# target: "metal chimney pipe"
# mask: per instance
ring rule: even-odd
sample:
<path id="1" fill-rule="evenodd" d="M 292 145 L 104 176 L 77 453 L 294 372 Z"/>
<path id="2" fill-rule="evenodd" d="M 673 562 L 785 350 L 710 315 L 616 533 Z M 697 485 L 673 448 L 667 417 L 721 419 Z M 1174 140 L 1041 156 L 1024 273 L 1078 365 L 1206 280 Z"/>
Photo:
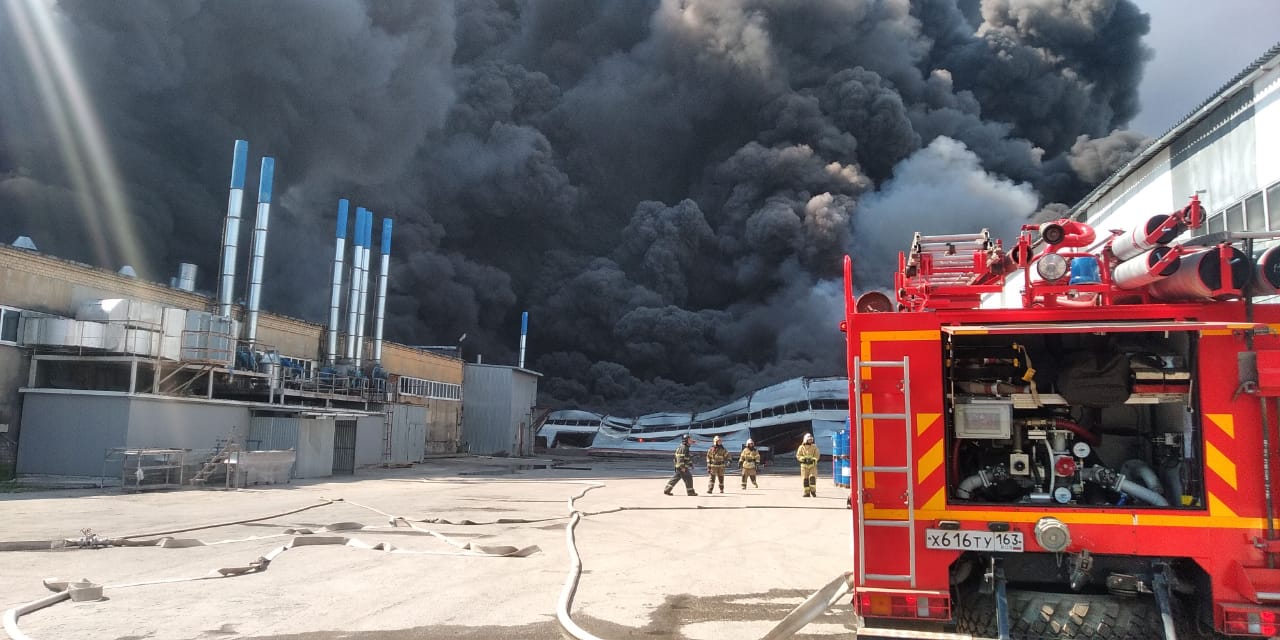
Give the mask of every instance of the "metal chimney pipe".
<path id="1" fill-rule="evenodd" d="M 345 357 L 349 362 L 355 358 L 356 329 L 358 314 L 361 246 L 364 229 L 364 219 L 367 211 L 362 207 L 358 207 L 353 232 L 351 277 L 351 285 L 349 289 L 347 330 L 346 334 Z"/>
<path id="2" fill-rule="evenodd" d="M 525 364 L 526 343 L 528 328 L 528 311 L 522 312 L 521 331 L 519 349 L 519 353 L 518 368 L 524 368 Z"/>
<path id="3" fill-rule="evenodd" d="M 225 317 L 231 317 L 238 240 L 243 199 L 243 192 L 246 170 L 248 143 L 244 140 L 236 140 L 234 146 L 233 162 L 230 186 L 230 193 L 224 229 L 221 266 L 218 289 L 219 315 Z"/>
<path id="4" fill-rule="evenodd" d="M 373 361 L 377 364 L 381 364 L 383 331 L 385 314 L 385 307 L 389 266 L 389 260 L 393 223 L 391 218 L 384 218 L 381 236 L 381 261 L 379 277 L 374 330 Z"/>
<path id="5" fill-rule="evenodd" d="M 197 265 L 190 263 L 179 263 L 179 274 L 176 280 L 176 288 L 188 292 L 194 292 L 196 283 L 197 271 Z"/>
<path id="6" fill-rule="evenodd" d="M 258 202 L 252 248 L 247 318 L 247 340 L 251 345 L 255 343 L 261 290 L 270 207 L 274 166 L 274 159 L 270 157 L 263 157 L 261 165 Z"/>
<path id="7" fill-rule="evenodd" d="M 356 352 L 356 362 L 358 368 L 361 364 L 363 359 L 363 352 L 367 311 L 371 247 L 372 226 L 374 216 L 372 211 L 366 209 L 365 224 L 361 251 L 362 257 L 362 263 L 358 315 L 357 319 Z"/>
<path id="8" fill-rule="evenodd" d="M 340 318 L 340 312 L 345 244 L 349 203 L 348 199 L 339 199 L 336 230 L 335 253 L 332 278 L 331 299 L 327 337 L 326 364 L 330 366 L 335 364 L 337 353 L 337 340 Z"/>

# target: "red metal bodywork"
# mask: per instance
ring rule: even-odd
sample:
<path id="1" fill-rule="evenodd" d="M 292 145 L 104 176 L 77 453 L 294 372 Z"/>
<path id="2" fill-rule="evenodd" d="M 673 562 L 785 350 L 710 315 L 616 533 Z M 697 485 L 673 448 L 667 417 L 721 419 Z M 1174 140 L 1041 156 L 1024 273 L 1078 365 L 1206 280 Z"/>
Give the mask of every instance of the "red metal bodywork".
<path id="1" fill-rule="evenodd" d="M 854 544 L 867 549 L 864 565 L 854 553 L 855 606 L 862 601 L 857 595 L 905 590 L 918 594 L 950 594 L 950 569 L 962 551 L 927 549 L 923 531 L 947 520 L 965 530 L 987 531 L 991 523 L 1007 523 L 1010 530 L 1022 532 L 1026 553 L 1045 552 L 1032 532 L 1037 521 L 1049 514 L 1070 526 L 1071 542 L 1066 554 L 1086 550 L 1094 554 L 1189 558 L 1211 578 L 1215 628 L 1223 629 L 1223 605 L 1234 603 L 1280 611 L 1258 593 L 1280 592 L 1280 569 L 1268 568 L 1268 555 L 1280 550 L 1280 542 L 1267 540 L 1267 518 L 1262 467 L 1264 422 L 1259 402 L 1270 402 L 1272 422 L 1280 406 L 1267 397 L 1280 391 L 1280 336 L 1280 304 L 1250 304 L 1240 300 L 1129 304 L 1113 304 L 1114 290 L 1107 281 L 1093 286 L 1102 300 L 1086 307 L 1055 304 L 1073 287 L 1024 281 L 1023 309 L 977 309 L 980 296 L 999 289 L 988 275 L 971 279 L 972 285 L 948 283 L 940 298 L 931 296 L 919 282 L 907 296 L 925 294 L 922 303 L 903 302 L 904 289 L 913 287 L 904 256 L 897 279 L 899 302 L 898 312 L 856 312 L 850 263 L 846 258 L 846 328 L 851 412 L 859 405 L 863 415 L 908 414 L 908 424 L 894 417 L 865 418 L 851 429 L 849 456 L 870 468 L 909 467 L 909 474 L 869 471 L 852 480 Z M 1108 507 L 964 504 L 949 498 L 948 486 L 959 481 L 949 466 L 943 339 L 948 332 L 996 332 L 1014 327 L 1023 332 L 1082 332 L 1101 325 L 1108 331 L 1195 331 L 1199 347 L 1194 374 L 1202 432 L 1205 501 L 1202 508 Z M 1238 390 L 1237 354 L 1247 350 L 1247 339 L 1259 356 L 1261 398 L 1256 389 Z M 914 550 L 906 527 L 873 526 L 858 538 L 860 520 L 909 520 L 914 520 Z M 897 361 L 909 359 L 909 379 L 904 381 L 901 370 L 855 366 L 855 361 Z M 866 575 L 913 574 L 913 583 L 861 577 Z M 1198 225 L 1198 201 L 1187 206 Z M 1023 236 L 1022 256 L 1030 256 L 1030 244 Z M 1033 260 L 1022 258 L 1019 266 L 1028 267 Z M 914 512 L 907 514 L 908 496 Z"/>

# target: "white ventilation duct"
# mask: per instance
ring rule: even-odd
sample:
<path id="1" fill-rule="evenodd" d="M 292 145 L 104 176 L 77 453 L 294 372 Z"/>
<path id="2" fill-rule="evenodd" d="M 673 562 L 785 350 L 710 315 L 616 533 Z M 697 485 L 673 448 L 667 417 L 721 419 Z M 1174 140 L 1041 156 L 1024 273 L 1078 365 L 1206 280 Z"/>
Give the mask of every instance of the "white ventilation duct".
<path id="1" fill-rule="evenodd" d="M 198 270 L 197 265 L 190 263 L 179 263 L 179 272 L 176 281 L 176 288 L 188 292 L 194 292 Z"/>
<path id="2" fill-rule="evenodd" d="M 351 361 L 355 359 L 356 337 L 356 329 L 358 317 L 359 293 L 361 262 L 361 247 L 364 230 L 364 220 L 368 211 L 362 207 L 358 207 L 353 231 L 351 281 L 348 300 L 348 316 L 346 336 L 345 355 L 346 360 Z"/>
<path id="3" fill-rule="evenodd" d="M 223 237 L 222 260 L 218 288 L 219 316 L 230 317 L 232 307 L 236 260 L 247 158 L 248 143 L 244 140 L 236 140 L 234 147 L 233 163 L 230 187 L 230 193 Z"/>
<path id="4" fill-rule="evenodd" d="M 361 276 L 357 325 L 355 364 L 358 368 L 362 363 L 368 293 L 371 237 L 372 233 L 373 212 L 366 209 L 365 225 L 362 237 L 361 256 Z"/>
<path id="5" fill-rule="evenodd" d="M 389 269 L 389 257 L 393 223 L 390 218 L 383 218 L 381 241 L 381 260 L 376 307 L 373 353 L 373 359 L 376 364 L 380 364 L 382 355 L 382 344 L 387 286 L 387 281 Z"/>
<path id="6" fill-rule="evenodd" d="M 258 315 L 260 304 L 261 287 L 264 268 L 265 251 L 269 220 L 274 163 L 274 159 L 270 157 L 263 157 L 261 166 L 258 202 L 252 246 L 248 300 L 246 339 L 252 346 L 256 341 Z"/>
<path id="7" fill-rule="evenodd" d="M 337 345 L 340 316 L 340 309 L 347 223 L 349 204 L 348 199 L 339 199 L 336 233 L 334 265 L 333 269 L 329 320 L 327 336 L 326 364 L 331 366 L 335 364 L 337 353 Z"/>

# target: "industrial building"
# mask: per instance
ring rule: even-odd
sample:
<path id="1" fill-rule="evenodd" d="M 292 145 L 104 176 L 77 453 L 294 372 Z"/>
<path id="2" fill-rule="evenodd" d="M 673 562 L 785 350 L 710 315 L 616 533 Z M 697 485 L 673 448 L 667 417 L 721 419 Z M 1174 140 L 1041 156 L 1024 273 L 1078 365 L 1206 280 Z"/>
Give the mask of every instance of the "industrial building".
<path id="1" fill-rule="evenodd" d="M 465 452 L 462 417 L 464 364 L 460 359 L 383 340 L 382 331 L 391 220 L 382 222 L 382 272 L 372 266 L 373 213 L 361 207 L 356 211 L 353 243 L 346 250 L 347 200 L 339 201 L 333 282 L 313 284 L 332 293 L 327 326 L 271 313 L 259 308 L 273 161 L 264 157 L 247 292 L 238 294 L 246 304 L 232 303 L 247 143 L 237 141 L 217 295 L 196 292 L 196 266 L 181 264 L 168 285 L 139 280 L 127 266 L 113 272 L 43 254 L 29 237 L 0 246 L 0 476 L 96 478 L 107 483 L 168 483 L 203 479 L 218 462 L 227 473 L 265 451 L 290 452 L 286 473 L 259 476 L 270 481 L 348 473 L 363 465 L 420 463 L 428 454 Z M 519 388 L 522 415 L 527 433 L 537 375 L 524 371 Z M 471 438 L 477 442 L 498 439 L 485 433 L 491 423 L 477 418 Z M 512 454 L 528 450 L 517 437 Z M 504 413 L 493 406 L 484 415 Z"/>
<path id="2" fill-rule="evenodd" d="M 1112 230 L 1145 229 L 1158 216 L 1166 216 L 1186 207 L 1196 197 L 1206 213 L 1204 224 L 1177 239 L 1184 244 L 1210 244 L 1223 233 L 1245 234 L 1259 232 L 1254 254 L 1259 254 L 1269 245 L 1264 236 L 1280 230 L 1280 133 L 1280 44 L 1263 54 L 1186 117 L 1103 182 L 1071 210 L 1071 218 L 1097 228 L 1099 245 L 1111 237 L 1103 234 Z M 986 306 L 1012 306 L 1024 285 L 1017 277 L 1006 284 L 1003 294 L 984 300 Z M 1176 267 L 1188 281 L 1194 279 L 1193 272 L 1212 268 L 1208 260 Z M 1271 268 L 1273 277 L 1280 277 L 1280 266 L 1261 259 L 1264 269 Z"/>

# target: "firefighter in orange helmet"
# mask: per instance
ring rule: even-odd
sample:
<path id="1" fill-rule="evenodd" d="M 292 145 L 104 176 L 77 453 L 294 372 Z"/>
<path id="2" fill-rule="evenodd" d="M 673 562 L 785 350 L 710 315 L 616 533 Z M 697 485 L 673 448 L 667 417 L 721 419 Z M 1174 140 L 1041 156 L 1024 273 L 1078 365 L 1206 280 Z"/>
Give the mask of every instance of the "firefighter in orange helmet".
<path id="1" fill-rule="evenodd" d="M 707 492 L 711 493 L 715 487 L 718 479 L 720 492 L 724 493 L 724 473 L 726 465 L 731 461 L 731 453 L 723 446 L 721 436 L 714 436 L 713 444 L 708 450 L 706 456 L 709 478 L 709 484 Z"/>
<path id="2" fill-rule="evenodd" d="M 817 465 L 820 457 L 820 453 L 815 443 L 812 434 L 805 433 L 802 445 L 796 451 L 796 459 L 800 462 L 802 482 L 804 490 L 803 497 L 816 497 L 817 471 Z"/>
<path id="3" fill-rule="evenodd" d="M 742 489 L 746 489 L 748 478 L 754 488 L 758 488 L 757 479 L 757 468 L 761 460 L 760 452 L 756 450 L 755 444 L 753 439 L 748 439 L 743 450 L 739 456 L 739 465 L 742 475 Z"/>

